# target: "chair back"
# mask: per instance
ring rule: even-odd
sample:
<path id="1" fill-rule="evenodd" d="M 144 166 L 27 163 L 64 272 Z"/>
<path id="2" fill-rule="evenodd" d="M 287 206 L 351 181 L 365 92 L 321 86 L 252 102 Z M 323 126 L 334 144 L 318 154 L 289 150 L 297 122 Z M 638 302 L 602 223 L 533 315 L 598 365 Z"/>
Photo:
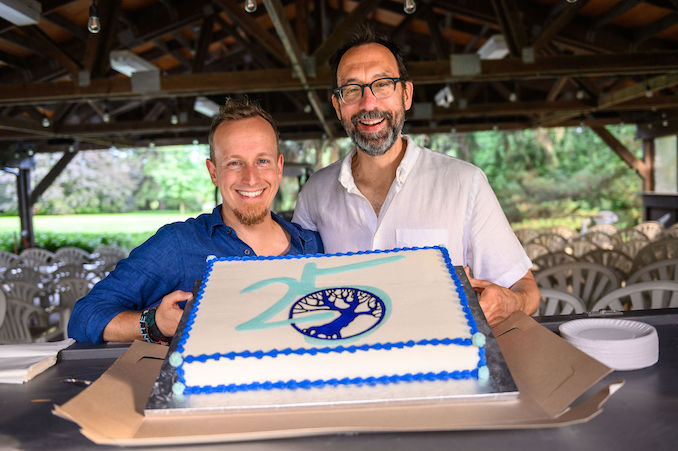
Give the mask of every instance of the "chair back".
<path id="1" fill-rule="evenodd" d="M 514 232 L 516 236 L 522 244 L 526 244 L 539 235 L 539 231 L 535 229 L 527 228 L 523 228 L 519 229 L 516 229 Z"/>
<path id="2" fill-rule="evenodd" d="M 678 238 L 674 238 L 672 239 L 668 239 L 660 240 L 650 243 L 641 249 L 634 258 L 634 270 L 636 270 L 662 260 L 678 258 Z"/>
<path id="3" fill-rule="evenodd" d="M 674 281 L 678 282 L 678 258 L 659 261 L 639 269 L 630 275 L 627 282 L 628 285 L 644 282 L 648 282 L 657 280 Z"/>
<path id="4" fill-rule="evenodd" d="M 53 292 L 58 301 L 60 316 L 60 327 L 64 334 L 64 338 L 67 338 L 68 323 L 73 307 L 78 300 L 88 294 L 94 284 L 91 280 L 76 278 L 62 278 L 55 281 L 52 285 Z"/>
<path id="5" fill-rule="evenodd" d="M 615 248 L 620 248 L 621 244 L 632 240 L 643 240 L 648 243 L 651 240 L 644 233 L 638 230 L 633 228 L 619 230 L 612 238 Z"/>
<path id="6" fill-rule="evenodd" d="M 50 336 L 46 333 L 32 333 L 31 327 L 37 326 L 45 328 L 44 318 L 45 312 L 40 308 L 16 299 L 8 298 L 4 293 L 0 292 L 0 298 L 4 299 L 5 309 L 4 319 L 0 324 L 0 344 L 23 343 L 28 343 L 36 341 L 46 341 Z M 4 303 L 0 299 L 0 304 Z"/>
<path id="7" fill-rule="evenodd" d="M 549 232 L 563 237 L 566 241 L 570 241 L 578 238 L 579 234 L 577 231 L 565 226 L 554 226 L 549 229 Z"/>
<path id="8" fill-rule="evenodd" d="M 539 271 L 559 265 L 566 263 L 574 263 L 578 261 L 573 255 L 568 254 L 562 251 L 544 254 L 532 259 L 533 266 L 533 272 Z"/>
<path id="9" fill-rule="evenodd" d="M 555 252 L 564 250 L 567 244 L 567 240 L 561 236 L 553 233 L 543 233 L 532 239 L 529 243 L 534 243 L 541 244 L 549 249 L 550 252 Z"/>
<path id="10" fill-rule="evenodd" d="M 577 258 L 581 257 L 588 252 L 593 251 L 601 248 L 594 243 L 590 241 L 584 240 L 576 240 L 568 243 L 565 252 L 570 254 Z"/>
<path id="11" fill-rule="evenodd" d="M 587 308 L 607 293 L 619 287 L 620 283 L 613 271 L 599 264 L 587 262 L 578 262 L 576 263 L 568 263 L 556 266 L 539 272 L 535 275 L 535 279 L 540 288 L 549 288 L 570 293 L 582 300 Z"/>
<path id="12" fill-rule="evenodd" d="M 89 262 L 90 254 L 84 250 L 76 247 L 70 247 L 69 246 L 60 248 L 55 252 L 55 256 L 57 260 L 65 264 L 79 264 L 81 265 Z"/>
<path id="13" fill-rule="evenodd" d="M 532 260 L 540 256 L 547 254 L 551 252 L 547 247 L 541 244 L 537 243 L 529 243 L 522 245 L 528 257 Z"/>
<path id="14" fill-rule="evenodd" d="M 633 261 L 629 256 L 622 252 L 616 250 L 606 249 L 598 249 L 587 253 L 580 258 L 581 261 L 596 263 L 606 267 L 614 271 L 620 282 L 626 279 L 633 267 Z"/>
<path id="15" fill-rule="evenodd" d="M 52 264 L 55 260 L 55 254 L 45 249 L 37 248 L 29 248 L 22 251 L 19 255 L 21 263 L 32 268 L 37 269 L 43 266 L 47 266 Z"/>
<path id="16" fill-rule="evenodd" d="M 620 311 L 627 310 L 639 310 L 678 307 L 678 282 L 670 281 L 653 281 L 633 284 L 613 291 L 604 296 L 597 302 L 593 306 L 591 311 L 596 311 L 608 309 Z"/>
<path id="17" fill-rule="evenodd" d="M 634 239 L 625 242 L 616 244 L 615 249 L 619 251 L 624 253 L 633 259 L 639 252 L 642 249 L 650 243 L 649 241 L 642 239 Z"/>
<path id="18" fill-rule="evenodd" d="M 5 294 L 8 299 L 12 299 L 32 305 L 40 306 L 45 296 L 45 291 L 34 283 L 22 280 L 10 280 L 8 281 L 4 281 L 0 286 L 0 288 Z"/>
<path id="19" fill-rule="evenodd" d="M 633 228 L 641 232 L 645 235 L 652 241 L 658 239 L 662 234 L 664 230 L 663 226 L 660 222 L 656 221 L 645 221 L 634 226 Z"/>
<path id="20" fill-rule="evenodd" d="M 601 231 L 590 231 L 580 237 L 584 241 L 589 241 L 595 244 L 599 247 L 603 249 L 614 249 L 614 244 L 611 236 Z"/>
<path id="21" fill-rule="evenodd" d="M 0 249 L 0 274 L 4 268 L 6 269 L 15 265 L 18 263 L 19 257 L 15 254 Z"/>
<path id="22" fill-rule="evenodd" d="M 533 316 L 565 315 L 575 313 L 582 313 L 587 310 L 583 301 L 577 297 L 569 293 L 547 288 L 541 288 L 541 300 L 537 311 Z"/>
<path id="23" fill-rule="evenodd" d="M 588 228 L 587 233 L 598 232 L 606 234 L 610 236 L 614 235 L 618 232 L 618 228 L 613 224 L 597 224 Z"/>

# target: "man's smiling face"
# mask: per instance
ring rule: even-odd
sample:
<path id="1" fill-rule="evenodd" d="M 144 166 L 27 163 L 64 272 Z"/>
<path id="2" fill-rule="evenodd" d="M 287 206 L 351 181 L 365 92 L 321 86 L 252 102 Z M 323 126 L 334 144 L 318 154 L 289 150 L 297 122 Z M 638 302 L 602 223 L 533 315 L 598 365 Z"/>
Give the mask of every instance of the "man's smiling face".
<path id="1" fill-rule="evenodd" d="M 207 160 L 207 167 L 214 185 L 218 186 L 223 200 L 222 215 L 226 224 L 231 225 L 238 223 L 245 225 L 254 225 L 263 222 L 270 214 L 270 207 L 277 192 L 282 177 L 283 165 L 283 156 L 278 151 L 278 145 L 273 127 L 259 115 L 247 119 L 225 122 L 218 126 L 214 134 L 215 161 Z"/>
<path id="2" fill-rule="evenodd" d="M 382 155 L 390 149 L 399 137 L 404 123 L 405 111 L 411 107 L 413 87 L 411 82 L 398 82 L 391 97 L 376 99 L 368 87 L 364 88 L 362 97 L 357 103 L 349 105 L 343 103 L 336 94 L 332 98 L 333 106 L 347 133 L 359 149 L 371 156 Z M 374 42 L 349 49 L 342 57 L 337 70 L 337 83 L 340 87 L 349 83 L 366 84 L 380 78 L 389 77 L 397 78 L 400 76 L 396 59 L 386 47 Z"/>

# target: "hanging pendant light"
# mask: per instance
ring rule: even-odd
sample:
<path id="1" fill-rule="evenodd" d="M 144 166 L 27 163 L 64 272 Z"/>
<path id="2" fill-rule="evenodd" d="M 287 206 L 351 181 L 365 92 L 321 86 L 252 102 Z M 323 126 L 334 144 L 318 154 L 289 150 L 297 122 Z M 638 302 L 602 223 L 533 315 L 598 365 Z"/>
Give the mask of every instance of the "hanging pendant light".
<path id="1" fill-rule="evenodd" d="M 93 0 L 89 10 L 88 29 L 92 33 L 97 34 L 101 29 L 101 25 L 99 17 L 98 7 L 95 0 Z"/>

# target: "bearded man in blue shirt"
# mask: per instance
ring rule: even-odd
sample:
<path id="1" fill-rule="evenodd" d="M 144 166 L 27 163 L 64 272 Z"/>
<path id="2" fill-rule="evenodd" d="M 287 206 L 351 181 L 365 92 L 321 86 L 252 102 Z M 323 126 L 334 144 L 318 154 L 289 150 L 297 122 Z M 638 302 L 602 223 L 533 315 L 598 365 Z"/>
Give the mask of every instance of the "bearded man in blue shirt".
<path id="1" fill-rule="evenodd" d="M 81 342 L 128 341 L 138 339 L 167 344 L 175 332 L 183 311 L 179 304 L 189 299 L 195 282 L 202 278 L 208 256 L 267 256 L 289 254 L 311 254 L 323 252 L 323 245 L 318 234 L 286 221 L 271 212 L 270 207 L 282 179 L 283 157 L 278 148 L 278 132 L 270 115 L 251 102 L 229 100 L 213 122 L 209 134 L 210 158 L 205 162 L 213 184 L 219 188 L 223 201 L 211 214 L 204 214 L 186 221 L 163 226 L 155 235 L 131 252 L 128 258 L 120 261 L 110 275 L 96 285 L 89 294 L 76 303 L 68 325 L 69 336 Z"/>

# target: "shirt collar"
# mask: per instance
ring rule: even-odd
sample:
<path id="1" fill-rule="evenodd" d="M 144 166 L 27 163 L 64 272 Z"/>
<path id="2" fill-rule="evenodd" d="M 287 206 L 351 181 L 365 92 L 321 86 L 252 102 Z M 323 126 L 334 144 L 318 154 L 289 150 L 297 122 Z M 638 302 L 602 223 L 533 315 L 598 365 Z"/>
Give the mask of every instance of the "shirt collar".
<path id="1" fill-rule="evenodd" d="M 409 137 L 403 136 L 407 143 L 405 153 L 396 171 L 396 182 L 403 183 L 414 166 L 417 159 L 421 152 L 421 148 Z M 350 192 L 353 190 L 358 191 L 352 173 L 351 165 L 353 157 L 357 151 L 355 146 L 342 161 L 338 180 L 346 190 Z"/>
<path id="2" fill-rule="evenodd" d="M 305 249 L 308 240 L 303 235 L 299 229 L 292 224 L 286 221 L 282 217 L 271 211 L 272 218 L 290 235 L 290 243 L 291 249 L 297 249 L 301 250 Z M 233 231 L 234 232 L 232 228 L 224 224 L 222 216 L 221 217 L 222 203 L 214 208 L 212 213 L 207 217 L 207 225 L 209 233 L 213 236 L 215 227 L 224 227 Z"/>

